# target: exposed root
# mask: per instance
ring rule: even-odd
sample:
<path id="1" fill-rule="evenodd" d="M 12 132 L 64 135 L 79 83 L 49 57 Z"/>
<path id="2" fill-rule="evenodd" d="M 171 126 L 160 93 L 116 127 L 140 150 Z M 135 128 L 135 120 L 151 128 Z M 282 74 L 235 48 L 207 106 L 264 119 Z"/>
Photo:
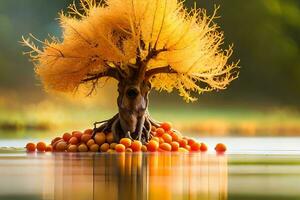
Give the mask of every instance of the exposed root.
<path id="1" fill-rule="evenodd" d="M 138 134 L 136 133 L 124 133 L 124 132 L 121 127 L 119 114 L 116 114 L 113 118 L 99 122 L 95 122 L 94 125 L 93 138 L 97 132 L 103 132 L 106 134 L 112 132 L 115 142 L 119 142 L 120 139 L 125 137 L 129 138 L 133 140 L 139 140 L 144 144 L 146 144 L 153 136 L 151 132 L 152 126 L 156 128 L 160 127 L 161 123 L 154 120 L 149 116 L 151 115 L 145 115 L 145 120 L 143 125 L 142 126 L 142 134 L 140 138 L 138 138 Z M 172 131 L 177 132 L 179 131 L 172 129 Z M 101 125 L 98 128 L 97 125 Z"/>
<path id="2" fill-rule="evenodd" d="M 117 127 L 120 121 L 119 116 L 118 118 L 113 121 L 115 122 L 113 122 L 111 127 L 111 131 L 113 134 L 114 139 L 115 141 L 119 141 L 120 140 L 120 136 L 121 135 L 117 134 Z"/>
<path id="3" fill-rule="evenodd" d="M 146 117 L 145 120 L 145 122 L 143 130 L 147 131 L 146 132 L 146 141 L 149 141 L 151 138 L 151 127 L 152 129 L 151 125 L 152 126 L 150 121 L 148 117 Z"/>
<path id="4" fill-rule="evenodd" d="M 93 138 L 97 132 L 103 132 L 107 133 L 111 131 L 112 124 L 113 124 L 116 119 L 118 119 L 118 114 L 116 114 L 113 118 L 99 122 L 95 122 L 94 125 L 93 134 Z M 97 128 L 97 124 L 98 126 L 100 123 L 100 127 Z"/>
<path id="5" fill-rule="evenodd" d="M 119 114 L 116 114 L 113 118 L 99 122 L 95 122 L 94 125 L 93 137 L 99 132 L 103 132 L 106 134 L 112 132 L 115 142 L 118 142 L 121 138 L 126 137 L 135 140 L 139 139 L 143 144 L 147 143 L 151 138 L 152 137 L 151 132 L 152 123 L 151 123 L 149 115 L 147 115 L 146 114 L 144 123 L 142 126 L 142 133 L 140 138 L 138 138 L 138 134 L 134 133 L 124 133 L 121 127 Z M 99 126 L 99 127 L 96 126 L 100 125 Z"/>
<path id="6" fill-rule="evenodd" d="M 160 127 L 161 123 L 154 120 L 149 116 L 148 119 L 151 125 L 157 128 Z"/>

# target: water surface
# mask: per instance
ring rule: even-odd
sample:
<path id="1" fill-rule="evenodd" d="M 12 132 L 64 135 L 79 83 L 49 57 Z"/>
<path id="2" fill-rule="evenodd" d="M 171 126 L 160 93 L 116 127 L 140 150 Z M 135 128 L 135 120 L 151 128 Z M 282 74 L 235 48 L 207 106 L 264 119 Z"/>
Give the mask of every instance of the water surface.
<path id="1" fill-rule="evenodd" d="M 298 147 L 299 139 L 295 138 L 281 138 L 274 139 L 256 138 L 252 139 L 242 138 L 221 139 L 209 138 L 207 143 L 213 143 L 221 140 L 229 145 L 231 149 L 224 155 L 217 155 L 212 152 L 204 153 L 183 154 L 179 153 L 126 153 L 122 154 L 80 153 L 73 154 L 67 153 L 38 153 L 28 154 L 22 149 L 3 148 L 0 152 L 0 199 L 10 200 L 15 199 L 45 200 L 60 199 L 74 200 L 81 199 L 87 200 L 92 199 L 146 199 L 153 200 L 160 199 L 164 200 L 173 199 L 177 200 L 194 199 L 300 199 L 300 159 Z M 13 143 L 21 144 L 21 141 L 9 141 Z"/>

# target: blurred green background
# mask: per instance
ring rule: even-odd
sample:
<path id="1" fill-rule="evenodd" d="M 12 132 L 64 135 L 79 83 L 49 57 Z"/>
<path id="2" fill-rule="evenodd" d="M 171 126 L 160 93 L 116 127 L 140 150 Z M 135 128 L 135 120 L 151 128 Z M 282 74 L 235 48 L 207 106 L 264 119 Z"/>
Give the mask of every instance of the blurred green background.
<path id="1" fill-rule="evenodd" d="M 240 77 L 231 84 L 227 90 L 201 95 L 196 103 L 186 104 L 175 92 L 171 94 L 152 92 L 151 97 L 150 111 L 154 117 L 162 121 L 172 121 L 175 127 L 187 133 L 202 136 L 238 135 L 251 136 L 300 135 L 300 0 L 252 0 L 247 2 L 239 0 L 197 0 L 197 6 L 208 10 L 211 15 L 215 5 L 220 5 L 218 15 L 222 17 L 216 20 L 225 33 L 226 40 L 224 45 L 234 44 L 234 54 L 230 61 L 240 60 Z M 22 53 L 27 50 L 19 44 L 22 35 L 32 34 L 41 39 L 47 38 L 48 34 L 60 36 L 60 32 L 57 19 L 59 11 L 64 10 L 73 1 L 67 0 L 0 0 L 0 138 L 29 137 L 36 133 L 40 138 L 59 134 L 64 131 L 88 128 L 94 121 L 106 119 L 117 112 L 115 83 L 110 84 L 99 91 L 95 96 L 87 98 L 61 97 L 45 94 L 33 71 L 33 66 Z M 184 3 L 189 7 L 193 6 L 194 1 L 188 0 Z"/>

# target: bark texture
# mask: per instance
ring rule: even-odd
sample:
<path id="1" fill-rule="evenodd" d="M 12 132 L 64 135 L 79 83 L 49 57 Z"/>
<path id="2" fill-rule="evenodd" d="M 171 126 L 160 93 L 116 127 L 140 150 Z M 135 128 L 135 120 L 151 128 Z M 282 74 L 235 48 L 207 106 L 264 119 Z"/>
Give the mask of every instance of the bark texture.
<path id="1" fill-rule="evenodd" d="M 148 112 L 149 96 L 148 96 L 151 89 L 151 84 L 142 80 L 127 77 L 119 79 L 118 90 L 119 95 L 117 99 L 117 103 L 119 112 L 111 119 L 100 122 L 95 122 L 94 135 L 98 132 L 112 132 L 114 136 L 115 141 L 118 142 L 121 138 L 125 137 L 134 140 L 138 140 L 144 143 L 148 142 L 151 137 L 151 127 L 154 126 L 158 127 L 159 123 L 153 121 L 150 117 Z M 99 125 L 99 127 L 96 126 Z"/>

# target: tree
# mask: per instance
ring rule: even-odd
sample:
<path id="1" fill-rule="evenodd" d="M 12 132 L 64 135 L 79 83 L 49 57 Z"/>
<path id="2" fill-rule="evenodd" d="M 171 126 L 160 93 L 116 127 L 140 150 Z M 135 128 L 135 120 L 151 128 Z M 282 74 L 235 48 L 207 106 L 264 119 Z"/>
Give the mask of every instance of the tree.
<path id="1" fill-rule="evenodd" d="M 36 73 L 44 84 L 46 91 L 73 92 L 82 86 L 90 88 L 89 96 L 95 91 L 100 81 L 110 78 L 117 80 L 119 96 L 117 100 L 119 111 L 113 118 L 95 124 L 95 131 L 113 132 L 115 139 L 126 137 L 139 140 L 146 143 L 151 136 L 150 131 L 152 126 L 160 126 L 157 122 L 151 119 L 147 110 L 148 104 L 148 95 L 151 89 L 170 91 L 177 89 L 179 93 L 187 102 L 196 100 L 190 92 L 196 92 L 200 94 L 208 91 L 225 89 L 228 84 L 237 77 L 237 63 L 227 64 L 228 60 L 232 53 L 231 47 L 225 50 L 220 49 L 224 39 L 223 33 L 219 31 L 218 25 L 213 22 L 216 12 L 209 18 L 205 10 L 194 8 L 189 11 L 184 7 L 183 2 L 175 0 L 106 0 L 99 3 L 95 0 L 80 0 L 80 9 L 74 4 L 70 5 L 68 14 L 61 13 L 59 18 L 63 33 L 62 41 L 51 36 L 50 40 L 40 41 L 31 35 L 32 38 L 42 43 L 44 48 L 39 48 L 29 39 L 23 38 L 23 43 L 32 49 L 29 53 L 35 64 Z M 100 127 L 96 128 L 99 123 Z"/>

